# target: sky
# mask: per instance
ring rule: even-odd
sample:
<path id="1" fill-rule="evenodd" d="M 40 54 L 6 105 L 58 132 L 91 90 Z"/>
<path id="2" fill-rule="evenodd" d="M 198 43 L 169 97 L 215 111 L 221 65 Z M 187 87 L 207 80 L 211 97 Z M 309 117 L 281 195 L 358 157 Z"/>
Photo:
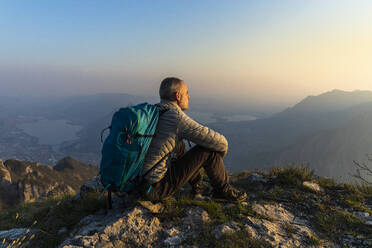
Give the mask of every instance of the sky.
<path id="1" fill-rule="evenodd" d="M 335 89 L 350 91 L 355 90 L 372 90 L 372 1 L 321 0 L 243 1 L 180 0 L 176 1 L 124 1 L 65 0 L 61 1 L 29 1 L 3 0 L 0 9 L 0 94 L 17 95 L 71 95 L 119 92 L 140 95 L 157 95 L 160 82 L 165 76 L 176 76 L 182 78 L 188 85 L 191 97 L 208 98 L 218 101 L 229 101 L 238 104 L 270 104 L 280 106 L 292 105 L 309 95 L 315 95 Z"/>

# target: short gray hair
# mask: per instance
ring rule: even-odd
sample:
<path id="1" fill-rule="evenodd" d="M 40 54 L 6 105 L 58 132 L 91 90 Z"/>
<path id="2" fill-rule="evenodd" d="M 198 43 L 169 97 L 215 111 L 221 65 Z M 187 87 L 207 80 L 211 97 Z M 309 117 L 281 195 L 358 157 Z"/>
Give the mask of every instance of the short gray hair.
<path id="1" fill-rule="evenodd" d="M 175 99 L 175 93 L 179 91 L 181 87 L 183 80 L 180 79 L 175 77 L 169 77 L 167 78 L 166 78 L 162 81 L 160 86 L 159 93 L 161 99 L 166 100 L 174 101 Z"/>

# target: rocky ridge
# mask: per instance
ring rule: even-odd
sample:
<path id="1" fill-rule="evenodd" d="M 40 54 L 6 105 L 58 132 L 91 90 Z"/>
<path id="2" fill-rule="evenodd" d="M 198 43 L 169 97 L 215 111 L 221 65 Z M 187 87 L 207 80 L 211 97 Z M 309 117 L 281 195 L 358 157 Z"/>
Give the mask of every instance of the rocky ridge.
<path id="1" fill-rule="evenodd" d="M 36 244 L 42 247 L 74 248 L 83 247 L 372 247 L 372 189 L 366 186 L 353 186 L 345 184 L 338 184 L 329 179 L 316 177 L 306 168 L 291 167 L 284 169 L 275 169 L 269 172 L 245 172 L 230 176 L 231 183 L 250 194 L 246 202 L 238 203 L 230 203 L 215 201 L 209 197 L 208 179 L 204 178 L 203 182 L 205 189 L 202 196 L 195 198 L 190 197 L 188 186 L 183 187 L 175 196 L 155 204 L 135 196 L 121 195 L 113 195 L 113 210 L 99 207 L 91 214 L 86 214 L 72 226 L 61 224 L 57 227 L 50 227 L 60 239 L 57 246 L 46 246 L 41 239 L 46 238 L 42 224 L 31 229 L 36 235 L 35 241 L 28 243 L 29 248 Z M 84 199 L 88 199 L 92 193 L 96 202 L 97 193 L 103 189 L 96 177 L 83 185 L 79 194 L 52 207 L 52 211 L 67 203 L 76 208 L 81 205 Z M 13 234 L 12 239 L 3 235 L 5 245 L 17 240 L 12 230 L 6 230 Z"/>
<path id="2" fill-rule="evenodd" d="M 98 173 L 98 168 L 93 166 L 83 164 L 69 157 L 66 157 L 58 162 L 55 167 L 41 165 L 40 163 L 14 160 L 7 160 L 3 163 L 0 159 L 0 210 L 25 202 L 31 202 L 39 200 L 44 200 L 50 197 L 66 194 L 73 194 L 77 191 L 82 183 Z"/>

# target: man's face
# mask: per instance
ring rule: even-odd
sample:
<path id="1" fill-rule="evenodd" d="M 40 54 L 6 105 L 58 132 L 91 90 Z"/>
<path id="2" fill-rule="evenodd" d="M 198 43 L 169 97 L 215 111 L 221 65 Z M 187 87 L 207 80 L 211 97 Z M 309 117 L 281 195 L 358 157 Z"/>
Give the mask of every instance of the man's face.
<path id="1" fill-rule="evenodd" d="M 181 87 L 179 91 L 176 95 L 177 99 L 177 103 L 182 110 L 187 110 L 189 107 L 189 100 L 190 98 L 187 86 L 186 85 L 184 82 L 182 82 Z"/>

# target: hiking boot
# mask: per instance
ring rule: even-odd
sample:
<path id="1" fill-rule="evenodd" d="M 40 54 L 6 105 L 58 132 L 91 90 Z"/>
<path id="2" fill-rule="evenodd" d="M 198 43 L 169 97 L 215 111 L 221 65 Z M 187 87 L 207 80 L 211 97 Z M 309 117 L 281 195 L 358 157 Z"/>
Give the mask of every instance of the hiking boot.
<path id="1" fill-rule="evenodd" d="M 222 190 L 213 190 L 212 197 L 216 199 L 217 200 L 227 201 L 230 202 L 241 202 L 246 200 L 247 198 L 247 194 L 236 189 L 230 185 L 229 185 Z"/>

